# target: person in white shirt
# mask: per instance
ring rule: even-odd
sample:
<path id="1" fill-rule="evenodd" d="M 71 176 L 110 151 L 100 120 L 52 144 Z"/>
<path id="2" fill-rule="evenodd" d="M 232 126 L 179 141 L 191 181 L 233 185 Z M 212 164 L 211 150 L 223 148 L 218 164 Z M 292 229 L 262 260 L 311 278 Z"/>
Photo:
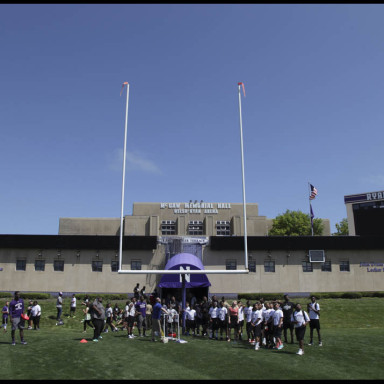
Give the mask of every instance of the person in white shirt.
<path id="1" fill-rule="evenodd" d="M 263 308 L 262 304 L 259 302 L 255 304 L 256 309 L 252 314 L 252 318 L 251 323 L 254 330 L 256 344 L 255 342 L 255 350 L 259 350 L 260 346 L 261 332 L 261 325 L 263 321 L 262 308 Z"/>
<path id="2" fill-rule="evenodd" d="M 196 322 L 195 320 L 196 316 L 196 311 L 192 306 L 192 310 L 191 307 L 189 305 L 188 301 L 186 304 L 185 315 L 186 313 L 186 335 L 189 336 L 189 332 L 192 331 L 192 335 L 195 336 Z"/>
<path id="3" fill-rule="evenodd" d="M 210 321 L 211 334 L 209 338 L 212 339 L 215 337 L 216 340 L 218 340 L 219 319 L 219 310 L 220 310 L 217 305 L 217 301 L 213 301 L 212 303 L 212 307 L 210 307 L 209 312 L 209 323 Z M 216 335 L 216 336 L 213 335 L 217 334 Z"/>
<path id="4" fill-rule="evenodd" d="M 310 319 L 307 313 L 308 312 L 303 311 L 300 304 L 298 302 L 295 307 L 295 311 L 292 313 L 291 317 L 291 321 L 294 325 L 294 326 L 296 337 L 299 343 L 299 351 L 296 353 L 299 355 L 303 355 L 304 353 L 304 337 L 307 323 L 310 322 Z"/>
<path id="5" fill-rule="evenodd" d="M 174 319 L 177 314 L 177 312 L 175 308 L 170 306 L 172 305 L 170 304 L 168 304 L 167 313 L 166 328 L 165 335 L 167 335 L 175 333 L 175 326 Z"/>
<path id="6" fill-rule="evenodd" d="M 238 301 L 238 305 L 239 309 L 238 313 L 239 321 L 239 327 L 238 336 L 239 340 L 242 340 L 243 331 L 244 319 L 244 306 L 241 301 Z"/>
<path id="7" fill-rule="evenodd" d="M 104 332 L 108 333 L 108 326 L 110 326 L 112 331 L 112 332 L 116 332 L 118 330 L 116 326 L 114 325 L 112 321 L 113 319 L 113 309 L 110 304 L 111 303 L 108 303 L 105 310 L 105 316 L 106 322 Z"/>
<path id="8" fill-rule="evenodd" d="M 268 302 L 267 304 L 266 302 L 266 309 L 263 313 L 264 323 L 264 329 L 266 340 L 266 347 L 268 348 L 272 348 L 273 346 L 273 317 L 274 311 L 272 302 Z"/>
<path id="9" fill-rule="evenodd" d="M 281 309 L 280 308 L 280 303 L 276 301 L 275 306 L 275 310 L 273 314 L 274 335 L 276 342 L 275 348 L 278 349 L 282 349 L 284 346 L 281 340 L 282 329 L 283 319 L 283 313 Z"/>
<path id="10" fill-rule="evenodd" d="M 70 313 L 69 317 L 71 317 L 75 318 L 76 304 L 77 298 L 76 300 L 75 294 L 73 294 L 71 299 L 70 306 Z"/>
<path id="11" fill-rule="evenodd" d="M 220 301 L 219 314 L 219 320 L 220 336 L 220 340 L 223 340 L 223 333 L 224 331 L 226 341 L 228 338 L 228 312 L 227 308 L 224 303 L 224 301 Z"/>
<path id="12" fill-rule="evenodd" d="M 136 308 L 136 300 L 134 296 L 128 306 L 128 338 L 133 339 L 131 338 L 137 337 L 133 335 L 133 329 L 136 316 L 137 313 Z"/>
<path id="13" fill-rule="evenodd" d="M 251 306 L 249 299 L 246 303 L 246 307 L 244 309 L 244 315 L 246 323 L 246 330 L 247 334 L 248 342 L 251 343 L 253 338 L 253 331 L 251 323 L 252 315 L 252 304 Z"/>
<path id="14" fill-rule="evenodd" d="M 34 301 L 33 304 L 31 311 L 31 316 L 33 321 L 34 329 L 34 330 L 38 330 L 40 329 L 39 327 L 41 315 L 41 308 L 37 301 Z"/>
<path id="15" fill-rule="evenodd" d="M 319 346 L 322 346 L 322 343 L 320 331 L 320 323 L 319 319 L 320 313 L 320 306 L 316 301 L 316 297 L 312 295 L 311 299 L 311 303 L 308 304 L 308 310 L 310 321 L 310 343 L 307 345 L 313 345 L 313 330 L 316 329 L 318 336 Z"/>

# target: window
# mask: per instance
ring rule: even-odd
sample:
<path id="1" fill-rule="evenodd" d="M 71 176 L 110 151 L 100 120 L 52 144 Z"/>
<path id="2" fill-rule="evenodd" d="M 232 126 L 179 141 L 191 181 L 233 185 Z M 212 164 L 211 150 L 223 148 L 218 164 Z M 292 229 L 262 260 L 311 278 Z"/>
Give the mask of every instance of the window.
<path id="1" fill-rule="evenodd" d="M 349 272 L 350 270 L 350 268 L 349 261 L 340 261 L 340 271 L 344 271 Z"/>
<path id="2" fill-rule="evenodd" d="M 216 221 L 216 230 L 217 236 L 231 236 L 230 223 L 229 221 Z"/>
<path id="3" fill-rule="evenodd" d="M 26 269 L 26 260 L 16 260 L 16 270 L 19 271 L 25 271 Z"/>
<path id="4" fill-rule="evenodd" d="M 188 234 L 191 235 L 203 235 L 203 222 L 201 221 L 190 221 L 188 225 Z"/>
<path id="5" fill-rule="evenodd" d="M 116 272 L 118 271 L 118 267 L 119 267 L 118 261 L 114 261 L 116 260 L 112 261 L 111 262 L 111 270 L 112 272 Z"/>
<path id="6" fill-rule="evenodd" d="M 92 261 L 92 271 L 95 272 L 102 272 L 102 261 Z"/>
<path id="7" fill-rule="evenodd" d="M 267 272 L 275 272 L 275 261 L 267 260 L 268 261 L 264 261 L 264 271 Z"/>
<path id="8" fill-rule="evenodd" d="M 54 271 L 64 271 L 64 260 L 54 260 Z"/>
<path id="9" fill-rule="evenodd" d="M 131 263 L 131 270 L 141 270 L 141 260 L 132 260 Z"/>
<path id="10" fill-rule="evenodd" d="M 45 260 L 35 260 L 35 271 L 44 271 L 45 269 Z"/>
<path id="11" fill-rule="evenodd" d="M 176 222 L 173 220 L 165 220 L 167 221 L 162 221 L 161 227 L 161 231 L 162 235 L 175 235 L 176 233 Z"/>
<path id="12" fill-rule="evenodd" d="M 331 262 L 332 261 L 325 261 L 321 266 L 321 270 L 326 272 L 330 272 L 332 271 Z"/>
<path id="13" fill-rule="evenodd" d="M 302 266 L 303 272 L 313 272 L 313 267 L 311 262 L 306 261 L 302 261 Z"/>
<path id="14" fill-rule="evenodd" d="M 226 270 L 236 270 L 237 268 L 237 264 L 236 260 L 226 260 Z"/>
<path id="15" fill-rule="evenodd" d="M 249 260 L 248 263 L 248 268 L 249 272 L 256 272 L 256 260 Z"/>

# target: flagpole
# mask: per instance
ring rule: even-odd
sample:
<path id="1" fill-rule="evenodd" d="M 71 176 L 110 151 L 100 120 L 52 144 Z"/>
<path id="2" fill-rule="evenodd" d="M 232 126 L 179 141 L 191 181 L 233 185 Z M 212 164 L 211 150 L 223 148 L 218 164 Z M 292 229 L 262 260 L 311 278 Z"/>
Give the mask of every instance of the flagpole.
<path id="1" fill-rule="evenodd" d="M 124 81 L 123 86 L 127 85 L 126 109 L 125 124 L 124 142 L 123 163 L 122 185 L 121 204 L 120 230 L 119 256 L 119 271 L 122 270 L 122 254 L 123 234 L 123 225 L 124 205 L 124 201 L 125 179 L 126 156 L 127 138 L 127 131 L 128 113 L 129 91 L 129 83 Z"/>
<path id="2" fill-rule="evenodd" d="M 311 228 L 311 232 L 312 236 L 314 235 L 313 230 L 313 220 L 311 216 L 312 216 L 311 201 L 310 199 L 311 193 L 310 183 L 308 181 L 309 196 L 308 194 L 309 198 L 309 202 L 310 212 Z"/>
<path id="3" fill-rule="evenodd" d="M 243 200 L 243 205 L 244 227 L 244 239 L 245 261 L 245 270 L 248 270 L 248 260 L 247 237 L 247 222 L 246 207 L 245 186 L 244 165 L 244 161 L 243 138 L 242 121 L 241 102 L 241 94 L 240 87 L 242 84 L 243 88 L 243 92 L 244 90 L 244 84 L 242 83 L 238 83 L 239 106 L 239 110 L 240 132 L 241 152 L 242 174 L 242 178 Z"/>

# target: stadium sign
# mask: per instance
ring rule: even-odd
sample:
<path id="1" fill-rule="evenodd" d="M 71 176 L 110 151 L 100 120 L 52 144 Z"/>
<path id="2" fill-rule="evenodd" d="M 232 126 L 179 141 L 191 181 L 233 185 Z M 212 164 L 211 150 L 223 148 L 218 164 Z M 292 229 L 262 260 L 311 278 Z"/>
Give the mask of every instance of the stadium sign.
<path id="1" fill-rule="evenodd" d="M 160 209 L 173 209 L 175 214 L 189 214 L 187 213 L 200 214 L 202 213 L 207 214 L 218 214 L 219 210 L 226 209 L 231 209 L 231 203 L 218 203 L 192 202 L 187 203 L 160 203 Z"/>

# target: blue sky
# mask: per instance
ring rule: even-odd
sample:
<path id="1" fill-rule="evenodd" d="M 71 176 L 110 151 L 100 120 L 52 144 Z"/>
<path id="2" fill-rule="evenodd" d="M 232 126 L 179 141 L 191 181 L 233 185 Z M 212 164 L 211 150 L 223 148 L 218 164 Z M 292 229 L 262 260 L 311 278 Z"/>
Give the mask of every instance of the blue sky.
<path id="1" fill-rule="evenodd" d="M 185 202 L 191 199 L 208 202 L 242 202 L 242 187 L 237 82 L 244 82 L 246 94 L 242 99 L 246 196 L 247 202 L 258 203 L 260 215 L 272 218 L 288 209 L 309 212 L 308 181 L 318 189 L 318 195 L 312 204 L 315 216 L 331 220 L 331 233 L 346 214 L 344 195 L 383 190 L 384 96 L 384 4 L 272 5 L 254 4 L 124 5 L 4 5 L 0 6 L 0 160 L 0 234 L 58 234 L 59 217 L 120 217 L 123 149 L 126 93 L 119 95 L 123 81 L 130 83 L 128 126 L 125 214 L 132 214 L 132 202 Z"/>

